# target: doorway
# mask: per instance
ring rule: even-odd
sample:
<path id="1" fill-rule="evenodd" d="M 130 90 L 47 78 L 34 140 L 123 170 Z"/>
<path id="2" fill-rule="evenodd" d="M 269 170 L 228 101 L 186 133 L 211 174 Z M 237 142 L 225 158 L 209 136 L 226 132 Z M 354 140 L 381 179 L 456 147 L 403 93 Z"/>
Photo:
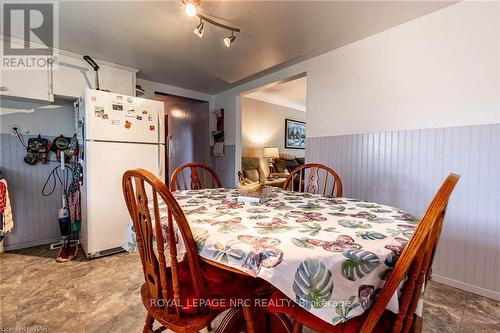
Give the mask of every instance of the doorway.
<path id="1" fill-rule="evenodd" d="M 284 182 L 288 173 L 298 166 L 305 163 L 306 117 L 307 78 L 305 73 L 265 85 L 244 93 L 240 95 L 241 105 L 241 147 L 240 156 L 241 170 L 244 177 L 252 181 L 259 181 L 268 185 L 280 187 Z M 257 169 L 257 173 L 253 170 Z"/>
<path id="2" fill-rule="evenodd" d="M 154 99 L 163 102 L 165 107 L 165 141 L 166 145 L 165 154 L 165 169 L 167 184 L 171 175 L 176 168 L 181 165 L 188 162 L 200 162 L 209 164 L 209 129 L 207 125 L 209 122 L 209 102 L 185 97 L 157 92 L 155 92 Z"/>

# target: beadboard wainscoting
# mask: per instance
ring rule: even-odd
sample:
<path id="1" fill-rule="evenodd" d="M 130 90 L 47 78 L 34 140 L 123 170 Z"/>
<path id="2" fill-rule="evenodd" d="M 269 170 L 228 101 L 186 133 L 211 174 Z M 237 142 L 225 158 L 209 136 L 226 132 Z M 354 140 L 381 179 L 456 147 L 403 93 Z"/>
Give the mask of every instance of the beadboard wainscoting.
<path id="1" fill-rule="evenodd" d="M 219 176 L 224 187 L 235 187 L 235 181 L 234 177 L 235 173 L 235 153 L 236 149 L 235 145 L 224 145 L 224 156 L 218 157 L 213 156 L 213 146 L 210 146 L 210 157 L 211 165 L 216 171 Z"/>
<path id="2" fill-rule="evenodd" d="M 58 165 L 53 162 L 44 165 L 40 163 L 33 166 L 26 164 L 23 159 L 26 155 L 26 149 L 22 146 L 17 137 L 6 134 L 1 134 L 0 166 L 3 176 L 7 180 L 14 221 L 13 231 L 5 234 L 4 244 L 4 250 L 10 250 L 58 241 L 60 237 L 58 221 L 58 210 L 61 205 L 61 194 L 60 186 L 57 186 L 55 192 L 50 196 L 46 197 L 42 196 L 42 188 L 52 169 Z M 55 160 L 55 155 L 51 153 L 50 158 Z M 30 136 L 24 136 L 25 143 Z M 56 137 L 46 137 L 51 141 Z"/>
<path id="3" fill-rule="evenodd" d="M 403 209 L 418 216 L 422 216 L 437 189 L 448 173 L 453 172 L 459 174 L 461 178 L 450 202 L 446 221 L 434 265 L 433 277 L 436 281 L 446 283 L 499 301 L 500 294 L 500 246 L 500 124 L 417 130 L 308 138 L 306 144 L 306 162 L 320 162 L 333 168 L 340 174 L 344 187 L 344 196 L 382 203 Z"/>

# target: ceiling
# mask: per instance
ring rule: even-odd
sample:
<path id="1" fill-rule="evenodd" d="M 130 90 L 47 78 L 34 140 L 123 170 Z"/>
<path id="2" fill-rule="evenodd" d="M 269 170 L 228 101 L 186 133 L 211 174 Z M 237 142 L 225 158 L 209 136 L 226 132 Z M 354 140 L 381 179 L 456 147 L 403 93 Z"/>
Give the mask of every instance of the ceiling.
<path id="1" fill-rule="evenodd" d="M 417 1 L 365 1 L 202 1 L 200 8 L 201 13 L 242 29 L 231 48 L 224 47 L 223 40 L 229 32 L 213 26 L 205 25 L 204 38 L 200 39 L 192 33 L 199 20 L 185 15 L 180 1 L 59 1 L 60 48 L 72 52 L 91 55 L 96 58 L 140 69 L 137 77 L 208 93 L 215 93 L 228 88 L 246 79 L 253 78 L 264 73 L 308 58 L 342 46 L 452 4 L 451 2 Z"/>
<path id="2" fill-rule="evenodd" d="M 245 97 L 269 103 L 291 108 L 302 111 L 306 111 L 306 101 L 307 79 L 305 76 L 300 78 L 281 83 L 272 84 L 264 86 L 244 95 Z"/>

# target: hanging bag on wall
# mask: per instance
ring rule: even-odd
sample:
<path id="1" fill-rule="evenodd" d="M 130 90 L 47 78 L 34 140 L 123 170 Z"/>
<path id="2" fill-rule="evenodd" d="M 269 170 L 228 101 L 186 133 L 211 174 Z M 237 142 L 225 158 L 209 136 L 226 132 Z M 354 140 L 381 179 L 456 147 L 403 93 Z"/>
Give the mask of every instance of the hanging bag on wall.
<path id="1" fill-rule="evenodd" d="M 65 163 L 69 162 L 71 158 L 71 155 L 69 149 L 71 141 L 71 138 L 66 137 L 62 135 L 60 135 L 60 136 L 54 139 L 51 149 L 51 151 L 55 152 L 57 161 L 60 162 L 61 151 L 65 153 L 64 154 Z"/>
<path id="2" fill-rule="evenodd" d="M 30 138 L 28 141 L 27 151 L 27 155 L 24 159 L 25 162 L 30 165 L 35 165 L 39 160 L 42 164 L 46 164 L 48 161 L 49 143 L 48 139 L 42 138 L 39 134 L 37 138 Z"/>

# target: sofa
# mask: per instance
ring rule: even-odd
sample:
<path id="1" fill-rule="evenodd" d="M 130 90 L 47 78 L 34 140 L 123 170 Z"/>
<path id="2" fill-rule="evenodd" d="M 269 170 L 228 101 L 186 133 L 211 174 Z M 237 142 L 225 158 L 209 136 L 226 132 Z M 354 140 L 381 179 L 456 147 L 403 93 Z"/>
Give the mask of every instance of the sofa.
<path id="1" fill-rule="evenodd" d="M 280 177 L 287 178 L 289 173 L 299 166 L 305 164 L 305 158 L 288 158 L 286 159 L 282 158 L 278 158 L 273 160 L 274 168 L 273 172 L 269 175 L 272 177 Z M 296 176 L 294 179 L 294 188 L 299 188 L 299 177 Z"/>
<path id="2" fill-rule="evenodd" d="M 304 158 L 278 158 L 273 160 L 274 166 L 274 170 L 271 171 L 267 179 L 266 174 L 262 168 L 261 161 L 258 157 L 242 157 L 242 176 L 248 180 L 271 186 L 281 187 L 290 172 L 294 170 L 298 166 L 304 164 Z M 296 188 L 298 185 L 298 178 L 294 180 Z"/>
<path id="3" fill-rule="evenodd" d="M 304 164 L 305 162 L 305 158 L 300 158 L 296 157 L 298 158 L 283 159 L 285 158 L 278 158 L 273 160 L 274 168 L 275 169 L 271 171 L 271 176 L 287 177 L 285 176 L 292 171 L 297 167 Z"/>

